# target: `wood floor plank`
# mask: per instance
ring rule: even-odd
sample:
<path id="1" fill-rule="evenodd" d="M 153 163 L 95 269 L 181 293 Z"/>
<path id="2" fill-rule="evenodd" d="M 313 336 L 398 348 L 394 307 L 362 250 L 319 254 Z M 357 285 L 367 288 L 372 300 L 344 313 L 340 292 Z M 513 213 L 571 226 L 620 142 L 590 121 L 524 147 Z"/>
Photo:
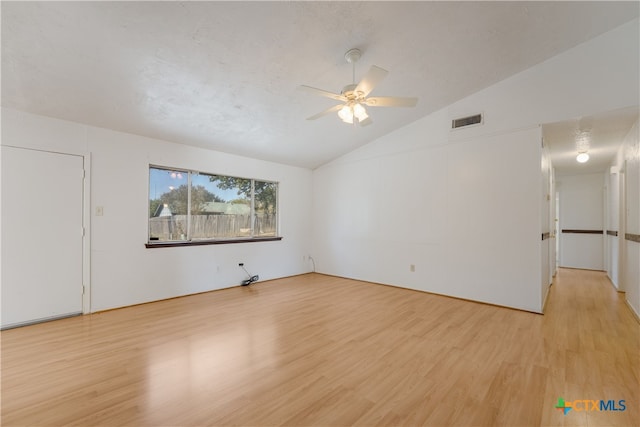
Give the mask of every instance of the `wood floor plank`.
<path id="1" fill-rule="evenodd" d="M 464 426 L 584 425 L 607 426 L 640 425 L 640 326 L 602 272 L 562 269 L 551 288 L 545 316 L 398 288 L 316 274 L 293 277 L 3 331 L 1 335 L 1 420 L 3 426 L 50 425 L 98 426 L 235 425 L 272 426 L 288 425 L 367 426 L 401 425 Z M 626 401 L 626 411 L 569 411 L 566 415 L 555 407 L 560 396 L 568 401 L 581 399 Z"/>

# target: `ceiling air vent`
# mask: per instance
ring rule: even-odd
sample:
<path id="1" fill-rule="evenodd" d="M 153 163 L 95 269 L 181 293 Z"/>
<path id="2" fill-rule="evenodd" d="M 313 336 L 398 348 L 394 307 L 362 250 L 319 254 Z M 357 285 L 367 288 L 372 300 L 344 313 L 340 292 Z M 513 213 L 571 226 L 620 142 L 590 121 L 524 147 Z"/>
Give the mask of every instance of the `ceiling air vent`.
<path id="1" fill-rule="evenodd" d="M 452 120 L 452 129 L 456 129 L 469 126 L 474 125 L 482 124 L 482 114 L 477 114 L 475 115 L 469 116 Z"/>

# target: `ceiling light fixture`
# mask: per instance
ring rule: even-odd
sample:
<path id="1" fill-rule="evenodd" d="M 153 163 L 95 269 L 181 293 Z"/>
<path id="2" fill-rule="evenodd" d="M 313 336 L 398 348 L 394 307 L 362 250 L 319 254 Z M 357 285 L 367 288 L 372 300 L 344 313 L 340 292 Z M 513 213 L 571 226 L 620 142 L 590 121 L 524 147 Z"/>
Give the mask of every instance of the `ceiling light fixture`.
<path id="1" fill-rule="evenodd" d="M 338 115 L 344 123 L 353 124 L 354 122 L 354 117 L 359 121 L 357 122 L 362 122 L 369 117 L 364 106 L 357 102 L 352 102 L 346 105 L 345 105 L 338 111 Z"/>
<path id="2" fill-rule="evenodd" d="M 590 147 L 591 138 L 591 134 L 590 130 L 577 130 L 575 134 L 575 139 L 576 147 L 578 154 L 576 158 L 577 162 L 581 163 L 585 163 L 589 160 L 589 156 L 588 151 Z"/>
<path id="3" fill-rule="evenodd" d="M 353 124 L 354 113 L 352 107 L 348 105 L 345 105 L 339 110 L 338 115 L 342 121 L 346 123 Z"/>
<path id="4" fill-rule="evenodd" d="M 580 163 L 584 163 L 588 161 L 589 159 L 589 154 L 586 152 L 581 152 L 577 155 L 576 160 Z"/>
<path id="5" fill-rule="evenodd" d="M 359 103 L 356 103 L 353 107 L 353 113 L 360 123 L 369 117 L 363 105 Z"/>

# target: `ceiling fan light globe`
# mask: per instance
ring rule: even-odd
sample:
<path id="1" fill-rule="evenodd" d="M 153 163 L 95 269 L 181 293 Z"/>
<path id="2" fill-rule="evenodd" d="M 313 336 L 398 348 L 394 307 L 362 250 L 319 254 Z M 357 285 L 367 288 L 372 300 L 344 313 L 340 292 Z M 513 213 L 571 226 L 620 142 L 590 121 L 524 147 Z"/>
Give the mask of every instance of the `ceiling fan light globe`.
<path id="1" fill-rule="evenodd" d="M 354 116 L 359 120 L 357 121 L 363 121 L 367 119 L 369 117 L 364 106 L 358 103 L 353 108 L 353 112 Z"/>
<path id="2" fill-rule="evenodd" d="M 353 120 L 354 114 L 351 107 L 347 105 L 346 105 L 341 109 L 339 110 L 338 115 L 342 120 L 343 122 L 351 124 L 353 123 Z"/>

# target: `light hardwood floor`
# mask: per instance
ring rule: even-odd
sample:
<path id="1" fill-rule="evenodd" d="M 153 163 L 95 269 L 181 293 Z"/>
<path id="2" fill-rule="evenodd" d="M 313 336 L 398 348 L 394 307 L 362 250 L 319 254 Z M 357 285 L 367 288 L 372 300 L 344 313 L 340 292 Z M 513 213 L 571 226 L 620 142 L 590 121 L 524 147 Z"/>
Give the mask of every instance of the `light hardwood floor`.
<path id="1" fill-rule="evenodd" d="M 110 425 L 164 426 L 175 425 L 331 425 L 454 426 L 479 425 L 528 426 L 546 425 L 640 426 L 639 363 L 639 325 L 603 273 L 562 269 L 552 287 L 545 316 L 407 290 L 316 274 L 310 274 L 15 329 L 2 332 L 2 426 L 71 425 L 83 426 Z M 626 400 L 626 411 L 591 412 L 572 410 L 566 415 L 554 408 L 560 396 L 567 400 Z"/>

